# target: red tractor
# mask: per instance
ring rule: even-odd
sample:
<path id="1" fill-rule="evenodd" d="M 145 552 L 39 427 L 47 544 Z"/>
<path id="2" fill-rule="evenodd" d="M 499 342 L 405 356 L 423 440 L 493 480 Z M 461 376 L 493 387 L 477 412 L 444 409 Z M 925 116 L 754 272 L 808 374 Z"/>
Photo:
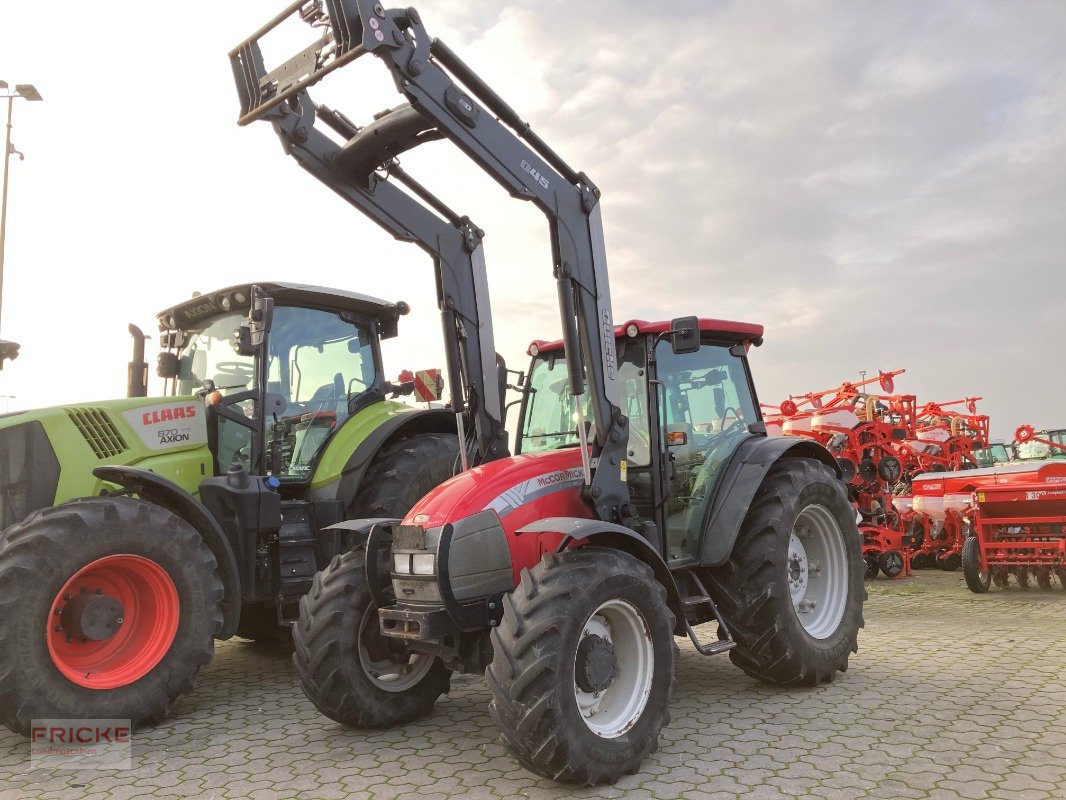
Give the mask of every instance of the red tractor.
<path id="1" fill-rule="evenodd" d="M 599 785 L 635 771 L 656 746 L 675 685 L 676 636 L 688 636 L 702 655 L 726 654 L 749 675 L 770 683 L 810 686 L 830 682 L 856 649 L 864 596 L 860 539 L 836 459 L 815 441 L 767 437 L 748 366 L 749 348 L 762 342 L 762 326 L 686 316 L 669 322 L 613 323 L 598 189 L 586 175 L 571 168 L 454 52 L 427 33 L 415 9 L 386 9 L 371 0 L 327 0 L 326 9 L 300 1 L 231 53 L 242 102 L 242 122 L 269 119 L 296 159 L 341 194 L 370 193 L 387 198 L 397 180 L 435 216 L 451 212 L 398 167 L 397 156 L 429 140 L 448 139 L 516 198 L 532 201 L 548 218 L 564 339 L 531 345 L 532 365 L 522 384 L 515 455 L 488 457 L 476 442 L 481 465 L 466 469 L 418 502 L 404 519 L 365 519 L 340 525 L 348 549 L 317 575 L 294 628 L 296 666 L 305 694 L 329 718 L 357 727 L 398 724 L 428 712 L 456 672 L 486 674 L 492 693 L 490 708 L 508 752 L 531 771 L 565 782 Z M 311 100 L 307 89 L 329 72 L 371 53 L 382 60 L 407 102 L 361 128 Z M 258 38 L 295 17 L 319 30 L 317 41 L 293 59 L 267 71 Z M 479 325 L 492 325 L 487 305 L 476 292 L 462 314 L 482 310 Z M 463 389 L 467 401 L 487 388 L 472 378 Z M 710 641 L 694 629 L 704 622 L 718 623 Z M 340 136 L 319 135 L 316 122 Z"/>

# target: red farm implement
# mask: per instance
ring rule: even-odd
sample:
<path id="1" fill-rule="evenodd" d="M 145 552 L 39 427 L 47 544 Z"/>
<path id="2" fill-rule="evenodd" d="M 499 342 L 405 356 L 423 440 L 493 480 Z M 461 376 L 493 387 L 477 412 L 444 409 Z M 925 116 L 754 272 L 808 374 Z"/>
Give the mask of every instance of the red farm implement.
<path id="1" fill-rule="evenodd" d="M 987 592 L 993 582 L 1000 587 L 1007 587 L 1011 575 L 1022 589 L 1034 582 L 1039 588 L 1052 589 L 1054 576 L 1066 589 L 1066 465 L 1048 463 L 1037 469 L 1014 474 L 1014 481 L 979 487 L 975 493 L 974 535 L 966 540 L 962 561 L 964 574 L 968 587 L 977 594 Z"/>
<path id="2" fill-rule="evenodd" d="M 915 396 L 894 394 L 894 377 L 904 371 L 899 369 L 858 383 L 844 383 L 838 389 L 793 396 L 778 407 L 768 407 L 767 423 L 785 435 L 813 438 L 828 448 L 836 458 L 860 520 L 868 579 L 881 572 L 891 579 L 909 575 L 912 568 L 935 566 L 948 570 L 959 569 L 966 533 L 972 526 L 971 498 L 978 450 L 989 446 L 989 417 L 977 413 L 977 397 L 918 406 Z"/>

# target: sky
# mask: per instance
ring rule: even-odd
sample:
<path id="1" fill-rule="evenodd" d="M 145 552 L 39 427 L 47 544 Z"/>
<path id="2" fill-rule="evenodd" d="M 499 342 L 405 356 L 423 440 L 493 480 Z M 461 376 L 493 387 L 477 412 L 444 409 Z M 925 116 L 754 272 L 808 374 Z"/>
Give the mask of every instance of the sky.
<path id="1" fill-rule="evenodd" d="M 417 4 L 429 32 L 449 42 L 560 154 L 600 186 L 615 318 L 667 319 L 691 314 L 765 324 L 765 345 L 750 355 L 760 399 L 768 403 L 884 370 L 907 369 L 895 385 L 925 402 L 981 396 L 995 437 L 1010 439 L 1019 423 L 1066 428 L 1066 372 L 1056 351 L 1066 333 L 1066 4 L 1059 2 L 745 2 L 601 0 L 423 0 Z M 387 373 L 444 365 L 430 261 L 419 249 L 393 240 L 287 159 L 268 123 L 241 127 L 227 52 L 284 6 L 251 0 L 113 5 L 58 0 L 50 4 L 4 3 L 0 11 L 0 80 L 37 85 L 44 103 L 15 103 L 13 143 L 26 157 L 11 164 L 1 337 L 22 343 L 22 355 L 0 372 L 0 410 L 117 397 L 124 393 L 130 321 L 154 333 L 154 313 L 199 291 L 257 280 L 289 280 L 353 290 L 411 304 L 413 311 L 385 351 Z M 529 341 L 560 336 L 545 219 L 529 204 L 513 200 L 446 142 L 404 157 L 404 167 L 484 229 L 498 347 L 512 367 L 524 368 Z M 365 124 L 375 112 L 402 102 L 381 64 L 365 59 L 325 80 L 311 95 Z"/>

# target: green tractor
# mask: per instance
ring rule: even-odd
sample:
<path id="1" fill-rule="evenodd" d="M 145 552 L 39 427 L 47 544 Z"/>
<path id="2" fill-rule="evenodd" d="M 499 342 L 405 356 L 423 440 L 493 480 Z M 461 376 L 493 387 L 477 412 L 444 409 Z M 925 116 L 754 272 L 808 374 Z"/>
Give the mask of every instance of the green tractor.
<path id="1" fill-rule="evenodd" d="M 344 531 L 327 527 L 348 518 L 401 517 L 418 498 L 452 475 L 459 460 L 456 415 L 443 408 L 416 407 L 388 399 L 412 392 L 415 382 L 390 383 L 384 376 L 379 341 L 393 337 L 407 306 L 348 292 L 284 283 L 259 283 L 201 295 L 158 314 L 162 338 L 157 372 L 164 380 L 164 396 L 146 398 L 146 368 L 138 329 L 128 399 L 5 414 L 0 420 L 0 719 L 13 731 L 27 733 L 32 718 L 128 718 L 135 724 L 162 719 L 213 656 L 215 639 L 285 637 L 316 572 L 350 547 Z"/>

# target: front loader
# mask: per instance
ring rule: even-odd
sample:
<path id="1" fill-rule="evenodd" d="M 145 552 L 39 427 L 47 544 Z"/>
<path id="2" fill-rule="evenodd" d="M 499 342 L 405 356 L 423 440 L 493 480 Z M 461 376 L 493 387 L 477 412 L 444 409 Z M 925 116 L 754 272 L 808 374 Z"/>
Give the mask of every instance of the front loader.
<path id="1" fill-rule="evenodd" d="M 586 175 L 571 168 L 452 50 L 427 34 L 416 9 L 386 9 L 371 0 L 297 1 L 231 53 L 241 101 L 241 124 L 266 118 L 305 167 L 307 145 L 321 125 L 334 129 L 338 113 L 312 102 L 308 89 L 329 73 L 373 53 L 385 65 L 406 102 L 361 128 L 345 120 L 344 135 L 314 157 L 354 190 L 375 194 L 405 182 L 409 198 L 442 215 L 439 201 L 398 167 L 398 156 L 429 141 L 447 139 L 518 199 L 530 200 L 548 217 L 563 339 L 531 344 L 532 366 L 523 387 L 514 454 L 488 460 L 428 492 L 405 516 L 340 522 L 354 546 L 317 575 L 294 628 L 295 663 L 305 694 L 326 716 L 357 728 L 403 723 L 430 711 L 452 672 L 485 673 L 493 696 L 490 708 L 505 746 L 524 767 L 558 781 L 598 785 L 635 771 L 656 746 L 674 687 L 675 636 L 688 637 L 701 655 L 726 654 L 750 676 L 775 684 L 812 686 L 831 681 L 856 649 L 864 596 L 861 540 L 836 461 L 818 442 L 767 437 L 748 364 L 749 349 L 762 343 L 763 326 L 695 317 L 613 323 L 598 189 Z M 259 40 L 284 22 L 310 23 L 319 38 L 294 58 L 267 69 Z M 488 307 L 472 294 L 461 313 L 492 329 Z M 702 622 L 717 622 L 717 635 L 709 641 L 695 630 Z"/>

